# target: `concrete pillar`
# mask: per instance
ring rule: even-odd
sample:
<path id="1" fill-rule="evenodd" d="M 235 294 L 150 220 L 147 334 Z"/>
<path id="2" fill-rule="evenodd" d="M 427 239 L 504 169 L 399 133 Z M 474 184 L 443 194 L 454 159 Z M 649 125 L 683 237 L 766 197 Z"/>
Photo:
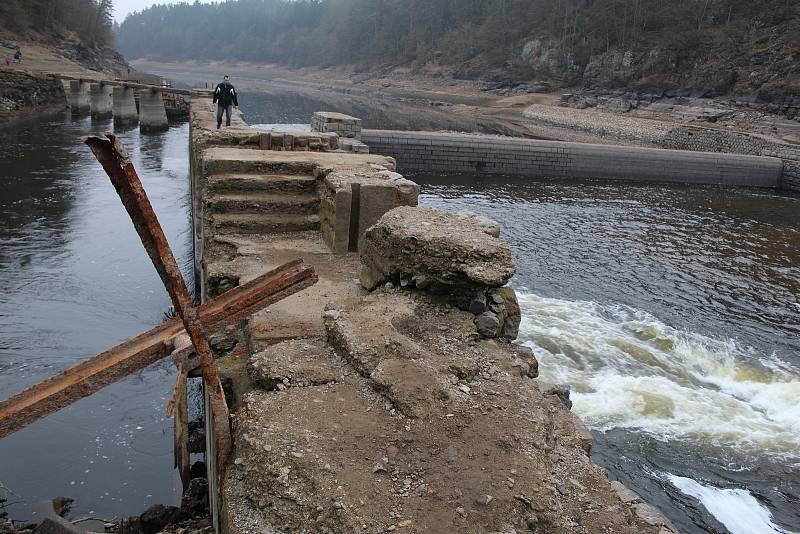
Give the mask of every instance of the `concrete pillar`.
<path id="1" fill-rule="evenodd" d="M 100 83 L 98 84 L 91 84 L 90 89 L 90 99 L 91 115 L 93 119 L 103 119 L 110 118 L 112 114 L 111 86 Z"/>
<path id="2" fill-rule="evenodd" d="M 90 110 L 89 89 L 90 83 L 83 81 L 72 80 L 70 83 L 70 90 L 68 96 L 68 103 L 73 115 L 79 115 L 88 114 Z"/>
<path id="3" fill-rule="evenodd" d="M 125 125 L 136 124 L 139 118 L 135 100 L 135 94 L 132 88 L 118 86 L 113 88 L 113 99 L 112 108 L 114 119 L 114 123 L 118 125 Z"/>
<path id="4" fill-rule="evenodd" d="M 162 96 L 160 91 L 144 90 L 140 92 L 139 103 L 139 113 L 140 131 L 145 132 L 153 132 L 168 130 L 168 122 Z"/>

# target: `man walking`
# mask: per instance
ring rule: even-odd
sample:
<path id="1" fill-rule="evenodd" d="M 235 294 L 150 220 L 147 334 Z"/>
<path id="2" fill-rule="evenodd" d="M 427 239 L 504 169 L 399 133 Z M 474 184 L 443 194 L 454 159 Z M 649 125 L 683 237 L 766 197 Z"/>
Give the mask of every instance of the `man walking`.
<path id="1" fill-rule="evenodd" d="M 238 107 L 237 95 L 234 87 L 230 83 L 230 79 L 229 75 L 225 75 L 222 83 L 218 84 L 214 92 L 213 102 L 218 104 L 217 115 L 217 130 L 221 127 L 223 111 L 226 116 L 226 125 L 228 128 L 231 124 L 232 106 Z"/>

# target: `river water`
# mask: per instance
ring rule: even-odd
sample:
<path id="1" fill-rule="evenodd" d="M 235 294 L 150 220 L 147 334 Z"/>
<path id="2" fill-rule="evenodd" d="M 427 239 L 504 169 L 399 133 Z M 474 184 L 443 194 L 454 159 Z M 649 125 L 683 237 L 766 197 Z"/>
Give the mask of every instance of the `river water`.
<path id="1" fill-rule="evenodd" d="M 0 398 L 8 396 L 163 321 L 171 303 L 111 183 L 82 140 L 90 133 L 113 129 L 112 123 L 58 117 L 15 124 L 0 130 L 0 372 Z M 108 519 L 140 512 L 153 503 L 176 503 L 181 487 L 173 469 L 171 420 L 164 415 L 174 379 L 172 366 L 163 361 L 0 441 L 0 481 L 9 491 L 0 490 L 0 496 L 15 504 L 9 507 L 11 517 L 23 519 L 42 515 L 55 495 L 75 498 L 75 515 L 94 515 Z M 189 222 L 188 125 L 182 123 L 161 134 L 142 136 L 137 129 L 117 133 L 129 150 L 160 221 L 186 275 L 191 276 L 191 238 Z"/>
<path id="2" fill-rule="evenodd" d="M 538 181 L 518 179 L 414 177 L 422 186 L 421 205 L 456 211 L 468 208 L 501 222 L 503 238 L 512 245 L 519 272 L 512 282 L 518 291 L 523 316 L 519 341 L 531 347 L 539 360 L 542 379 L 571 385 L 574 409 L 593 430 L 596 438 L 594 460 L 668 514 L 682 531 L 750 534 L 800 530 L 800 228 L 800 200 L 767 192 L 716 188 Z"/>
<path id="3" fill-rule="evenodd" d="M 536 351 L 543 379 L 571 384 L 575 411 L 592 427 L 596 438 L 594 460 L 667 513 L 684 532 L 765 533 L 800 530 L 800 415 L 797 401 L 800 391 L 800 200 L 765 192 L 624 184 L 572 183 L 510 179 L 415 177 L 422 187 L 421 204 L 448 210 L 471 209 L 500 221 L 504 238 L 512 245 L 519 270 L 514 283 L 523 312 L 520 340 Z M 162 321 L 170 302 L 105 174 L 82 143 L 87 134 L 112 128 L 111 123 L 61 117 L 15 125 L 0 132 L 0 398 L 11 394 Z M 8 495 L 13 517 L 39 516 L 56 494 L 76 498 L 76 514 L 110 517 L 139 513 L 152 503 L 176 503 L 181 486 L 172 467 L 172 427 L 164 412 L 173 381 L 172 367 L 163 361 L 0 442 L 0 481 L 15 493 Z M 137 129 L 120 132 L 187 277 L 191 276 L 187 124 L 176 124 L 163 134 L 142 136 Z M 304 123 L 322 104 L 299 95 L 241 95 L 249 123 Z"/>

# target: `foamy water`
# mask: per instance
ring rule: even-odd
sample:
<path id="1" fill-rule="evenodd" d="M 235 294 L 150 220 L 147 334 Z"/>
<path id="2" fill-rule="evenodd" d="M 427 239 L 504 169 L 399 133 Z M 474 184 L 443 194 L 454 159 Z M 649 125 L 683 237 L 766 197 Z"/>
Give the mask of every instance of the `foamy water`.
<path id="1" fill-rule="evenodd" d="M 772 516 L 769 510 L 759 502 L 750 492 L 740 489 L 722 489 L 700 483 L 689 478 L 666 474 L 665 478 L 685 495 L 695 498 L 721 523 L 733 534 L 788 534 L 789 531 L 782 529 L 773 523 Z"/>
<path id="2" fill-rule="evenodd" d="M 800 372 L 769 354 L 763 354 L 729 340 L 719 340 L 670 327 L 646 312 L 628 307 L 542 297 L 521 291 L 519 297 L 523 315 L 519 340 L 533 349 L 539 361 L 542 379 L 571 385 L 574 410 L 591 428 L 602 431 L 619 428 L 647 431 L 661 439 L 679 439 L 732 448 L 754 456 L 766 454 L 800 462 Z"/>

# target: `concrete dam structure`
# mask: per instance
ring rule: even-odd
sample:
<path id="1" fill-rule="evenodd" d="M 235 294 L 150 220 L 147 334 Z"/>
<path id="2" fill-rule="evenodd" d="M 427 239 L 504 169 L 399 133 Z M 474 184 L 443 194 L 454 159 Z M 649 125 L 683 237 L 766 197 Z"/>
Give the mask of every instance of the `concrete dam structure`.
<path id="1" fill-rule="evenodd" d="M 602 145 L 523 139 L 487 135 L 379 130 L 362 130 L 361 139 L 375 152 L 391 155 L 397 160 L 398 169 L 404 172 L 435 174 L 448 173 L 518 176 L 536 178 L 618 180 L 630 181 L 780 188 L 783 180 L 784 162 L 779 158 L 717 153 Z"/>

